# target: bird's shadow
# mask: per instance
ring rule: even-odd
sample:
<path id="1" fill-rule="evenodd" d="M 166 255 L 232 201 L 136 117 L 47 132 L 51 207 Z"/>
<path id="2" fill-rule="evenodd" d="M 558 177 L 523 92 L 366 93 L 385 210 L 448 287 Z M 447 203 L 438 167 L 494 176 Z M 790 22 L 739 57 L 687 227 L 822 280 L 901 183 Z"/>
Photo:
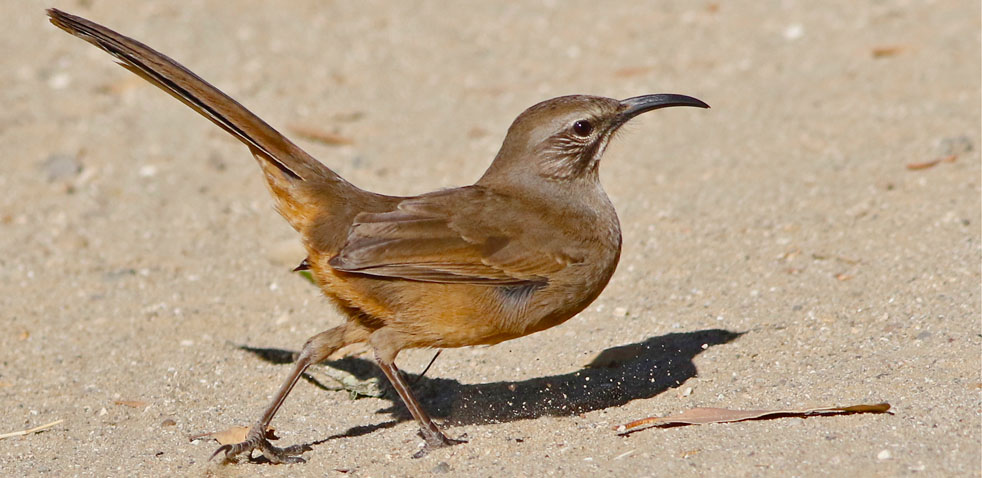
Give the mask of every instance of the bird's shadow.
<path id="1" fill-rule="evenodd" d="M 632 400 L 649 398 L 680 385 L 697 374 L 693 358 L 710 346 L 728 343 L 743 334 L 720 329 L 710 329 L 700 331 L 669 334 L 650 338 L 641 342 L 607 349 L 581 370 L 565 374 L 534 378 L 515 382 L 506 381 L 477 384 L 463 384 L 454 379 L 421 377 L 412 388 L 431 416 L 445 419 L 445 423 L 459 425 L 502 422 L 551 416 L 569 416 L 622 405 Z M 396 420 L 373 425 L 355 427 L 343 433 L 312 443 L 317 444 L 334 438 L 359 436 L 412 418 L 398 396 L 382 378 L 388 389 L 383 398 L 394 403 L 379 412 L 393 414 Z M 359 358 L 350 357 L 325 363 L 329 366 L 350 373 L 361 380 L 383 376 L 373 362 Z M 286 350 L 240 347 L 274 363 L 289 363 L 295 354 Z M 418 377 L 410 374 L 409 380 L 412 384 Z"/>

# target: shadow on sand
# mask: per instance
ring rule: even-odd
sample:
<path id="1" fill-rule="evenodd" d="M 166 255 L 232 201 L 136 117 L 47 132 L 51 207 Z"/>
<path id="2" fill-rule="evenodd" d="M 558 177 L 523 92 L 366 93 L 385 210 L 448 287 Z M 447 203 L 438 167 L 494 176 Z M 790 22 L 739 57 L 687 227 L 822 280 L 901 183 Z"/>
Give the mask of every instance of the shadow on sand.
<path id="1" fill-rule="evenodd" d="M 618 406 L 633 400 L 649 398 L 680 385 L 697 374 L 693 358 L 710 346 L 726 344 L 742 334 L 717 328 L 695 332 L 675 333 L 650 338 L 638 343 L 610 348 L 604 351 L 590 364 L 580 370 L 565 374 L 534 378 L 522 381 L 475 384 L 463 384 L 453 379 L 423 377 L 413 386 L 417 396 L 432 416 L 442 418 L 450 425 L 504 422 L 548 416 L 568 416 Z M 387 390 L 383 398 L 394 403 L 380 412 L 393 414 L 396 420 L 378 424 L 355 427 L 343 433 L 314 443 L 320 443 L 334 438 L 358 436 L 393 426 L 400 421 L 411 420 L 409 413 L 385 379 L 381 378 Z M 351 357 L 325 363 L 329 366 L 350 373 L 361 380 L 382 376 L 373 361 Z M 295 353 L 287 350 L 240 347 L 272 363 L 290 363 Z M 418 378 L 409 374 L 410 384 Z"/>

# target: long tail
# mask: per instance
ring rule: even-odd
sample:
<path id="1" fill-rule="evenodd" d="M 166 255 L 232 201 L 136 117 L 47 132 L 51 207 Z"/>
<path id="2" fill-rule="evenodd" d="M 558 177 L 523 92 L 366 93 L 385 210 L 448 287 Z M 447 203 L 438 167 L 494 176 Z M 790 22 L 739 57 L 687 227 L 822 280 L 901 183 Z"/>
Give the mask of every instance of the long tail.
<path id="1" fill-rule="evenodd" d="M 260 162 L 281 213 L 296 230 L 303 232 L 317 214 L 317 209 L 326 205 L 322 203 L 343 196 L 344 192 L 362 192 L 311 156 L 246 108 L 180 64 L 146 45 L 86 19 L 54 9 L 48 9 L 51 23 L 71 34 L 89 42 L 112 55 L 126 68 L 175 97 L 247 145 Z"/>

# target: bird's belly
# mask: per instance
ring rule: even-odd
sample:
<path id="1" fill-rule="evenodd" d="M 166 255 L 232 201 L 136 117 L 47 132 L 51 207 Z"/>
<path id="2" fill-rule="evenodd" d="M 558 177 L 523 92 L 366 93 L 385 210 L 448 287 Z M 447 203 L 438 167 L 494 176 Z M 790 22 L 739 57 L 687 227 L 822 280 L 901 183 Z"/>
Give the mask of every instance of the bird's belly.
<path id="1" fill-rule="evenodd" d="M 389 327 L 403 333 L 406 348 L 435 347 L 446 348 L 494 344 L 550 328 L 567 320 L 588 306 L 602 291 L 613 270 L 612 265 L 584 274 L 582 270 L 553 277 L 547 285 L 496 286 L 467 284 L 451 284 L 385 279 L 321 269 L 322 289 L 342 304 L 356 311 L 367 316 L 351 318 L 364 321 L 371 328 Z"/>

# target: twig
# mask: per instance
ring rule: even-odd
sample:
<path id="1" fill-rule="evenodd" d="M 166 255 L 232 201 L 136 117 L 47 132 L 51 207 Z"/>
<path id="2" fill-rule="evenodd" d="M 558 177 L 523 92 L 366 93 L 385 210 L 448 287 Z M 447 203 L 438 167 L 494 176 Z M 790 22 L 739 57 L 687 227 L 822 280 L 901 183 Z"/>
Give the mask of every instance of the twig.
<path id="1" fill-rule="evenodd" d="M 59 419 L 59 420 L 35 427 L 30 429 L 2 434 L 0 434 L 0 439 L 11 438 L 11 437 L 22 436 L 37 432 L 54 426 L 64 422 L 64 419 Z"/>

